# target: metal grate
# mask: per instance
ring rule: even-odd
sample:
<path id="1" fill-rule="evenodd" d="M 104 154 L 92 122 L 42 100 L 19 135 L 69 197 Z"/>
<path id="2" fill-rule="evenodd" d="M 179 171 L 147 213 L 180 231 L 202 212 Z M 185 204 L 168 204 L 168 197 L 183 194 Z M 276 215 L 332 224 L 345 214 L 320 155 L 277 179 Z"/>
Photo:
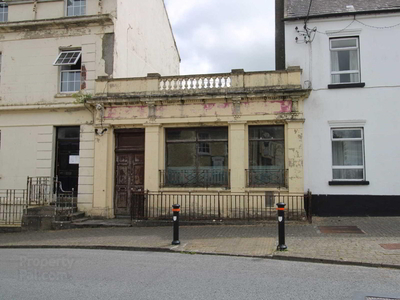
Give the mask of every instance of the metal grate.
<path id="1" fill-rule="evenodd" d="M 356 226 L 319 226 L 318 229 L 319 229 L 321 233 L 328 234 L 363 234 L 365 233 Z"/>
<path id="2" fill-rule="evenodd" d="M 392 244 L 380 244 L 381 247 L 387 250 L 400 250 L 400 243 L 396 243 Z"/>

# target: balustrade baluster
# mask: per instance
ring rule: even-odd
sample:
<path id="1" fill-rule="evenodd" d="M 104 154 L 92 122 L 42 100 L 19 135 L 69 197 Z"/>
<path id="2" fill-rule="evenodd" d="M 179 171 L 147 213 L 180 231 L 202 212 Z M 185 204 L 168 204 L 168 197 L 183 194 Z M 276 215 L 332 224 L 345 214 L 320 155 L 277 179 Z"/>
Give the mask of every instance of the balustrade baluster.
<path id="1" fill-rule="evenodd" d="M 216 88 L 220 88 L 221 86 L 221 77 L 217 77 L 216 80 Z"/>
<path id="2" fill-rule="evenodd" d="M 202 78 L 197 78 L 196 80 L 196 84 L 195 88 L 198 89 L 200 88 L 200 79 Z"/>

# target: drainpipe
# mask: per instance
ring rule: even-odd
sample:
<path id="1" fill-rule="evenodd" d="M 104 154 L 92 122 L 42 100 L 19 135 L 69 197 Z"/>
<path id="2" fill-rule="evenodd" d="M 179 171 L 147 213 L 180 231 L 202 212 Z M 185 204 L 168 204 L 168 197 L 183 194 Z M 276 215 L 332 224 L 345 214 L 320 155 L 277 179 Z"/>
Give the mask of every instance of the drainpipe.
<path id="1" fill-rule="evenodd" d="M 284 18 L 285 4 L 285 0 L 275 0 L 275 70 L 285 70 L 286 66 L 285 55 L 285 25 L 283 20 Z"/>

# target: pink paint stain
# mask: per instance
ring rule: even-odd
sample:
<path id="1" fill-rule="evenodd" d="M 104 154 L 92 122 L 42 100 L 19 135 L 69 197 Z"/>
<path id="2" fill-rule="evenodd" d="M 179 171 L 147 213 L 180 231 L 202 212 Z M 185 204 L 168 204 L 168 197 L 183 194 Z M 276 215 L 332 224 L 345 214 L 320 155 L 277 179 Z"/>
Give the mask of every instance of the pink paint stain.
<path id="1" fill-rule="evenodd" d="M 210 109 L 214 108 L 215 104 L 213 103 L 209 103 L 211 104 L 204 104 L 203 108 L 206 110 L 212 110 Z"/>
<path id="2" fill-rule="evenodd" d="M 107 109 L 106 108 L 107 114 L 105 117 L 105 119 L 112 119 L 117 117 L 117 107 L 111 107 Z"/>
<path id="3" fill-rule="evenodd" d="M 146 114 L 146 112 L 147 106 L 140 106 L 139 108 L 139 112 L 140 116 L 142 116 Z"/>
<path id="4" fill-rule="evenodd" d="M 287 100 L 285 101 L 276 101 L 266 102 L 266 105 L 268 105 L 268 103 L 279 103 L 280 105 L 281 106 L 279 111 L 275 111 L 274 113 L 290 113 L 292 110 L 292 101 Z"/>
<path id="5" fill-rule="evenodd" d="M 218 105 L 218 108 L 225 109 L 229 107 L 230 105 L 230 103 L 226 103 Z"/>

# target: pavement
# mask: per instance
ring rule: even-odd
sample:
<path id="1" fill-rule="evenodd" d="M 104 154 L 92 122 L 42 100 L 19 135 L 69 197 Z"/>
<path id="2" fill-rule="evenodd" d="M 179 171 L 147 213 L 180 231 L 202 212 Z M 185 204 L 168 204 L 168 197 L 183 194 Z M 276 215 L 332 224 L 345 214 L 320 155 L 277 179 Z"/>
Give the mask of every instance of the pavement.
<path id="1" fill-rule="evenodd" d="M 314 217 L 312 224 L 301 222 L 287 222 L 285 226 L 287 251 L 276 251 L 278 236 L 276 223 L 266 223 L 254 225 L 216 225 L 194 226 L 180 226 L 180 245 L 176 246 L 171 245 L 172 237 L 172 226 L 146 227 L 132 227 L 116 226 L 110 227 L 70 229 L 55 231 L 0 233 L 0 248 L 73 248 L 106 249 L 175 252 L 199 254 L 241 256 L 290 260 L 368 266 L 400 269 L 400 217 L 346 217 L 324 218 Z M 343 226 L 351 226 L 356 229 L 356 233 L 348 233 Z M 124 224 L 111 220 L 110 224 Z M 339 229 L 339 233 L 332 233 L 335 229 Z M 328 232 L 322 229 L 328 225 Z"/>

